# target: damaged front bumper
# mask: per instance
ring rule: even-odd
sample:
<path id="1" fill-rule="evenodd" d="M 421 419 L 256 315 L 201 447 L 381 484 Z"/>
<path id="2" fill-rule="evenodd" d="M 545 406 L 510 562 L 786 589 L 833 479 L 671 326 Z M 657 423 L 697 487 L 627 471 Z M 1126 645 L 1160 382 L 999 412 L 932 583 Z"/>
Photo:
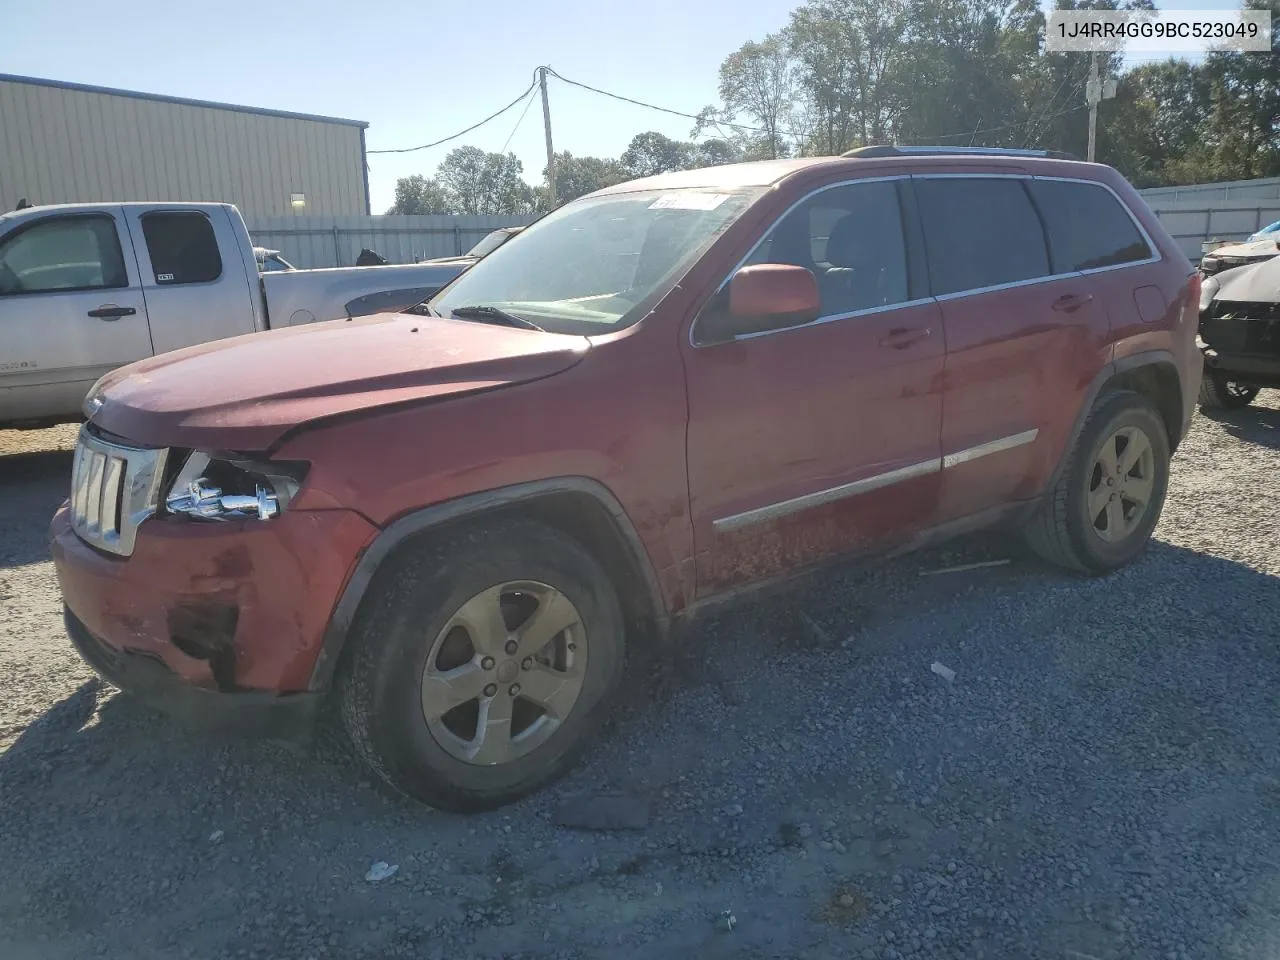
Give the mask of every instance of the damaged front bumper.
<path id="1" fill-rule="evenodd" d="M 65 504 L 51 524 L 51 548 L 66 610 L 68 634 L 83 657 L 108 680 L 170 712 L 206 725 L 291 737 L 307 726 L 320 690 L 310 685 L 329 617 L 354 563 L 377 530 L 352 511 L 288 511 L 270 522 L 248 521 L 208 524 L 177 518 L 152 518 L 139 527 L 132 555 L 124 558 L 94 549 L 73 531 Z"/>
<path id="2" fill-rule="evenodd" d="M 94 636 L 70 610 L 64 608 L 64 620 L 69 638 L 82 657 L 102 678 L 145 703 L 191 727 L 241 735 L 302 741 L 311 735 L 322 697 L 319 693 L 307 692 L 285 695 L 256 691 L 227 692 L 187 684 L 160 660 L 142 653 L 114 650 Z"/>
<path id="3" fill-rule="evenodd" d="M 1225 380 L 1235 381 L 1261 387 L 1280 387 L 1280 304 L 1266 303 L 1238 303 L 1226 301 L 1216 301 L 1201 317 L 1197 343 L 1204 359 L 1205 371 Z"/>

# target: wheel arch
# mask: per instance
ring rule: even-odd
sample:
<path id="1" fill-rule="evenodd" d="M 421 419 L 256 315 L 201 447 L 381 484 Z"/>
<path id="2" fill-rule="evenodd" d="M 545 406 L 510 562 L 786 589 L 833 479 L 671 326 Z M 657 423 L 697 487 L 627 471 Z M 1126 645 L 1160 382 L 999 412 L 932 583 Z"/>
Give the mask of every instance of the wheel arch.
<path id="1" fill-rule="evenodd" d="M 533 481 L 473 494 L 406 513 L 387 526 L 363 552 L 331 615 L 308 687 L 313 693 L 330 689 L 353 623 L 375 575 L 393 555 L 425 537 L 469 523 L 512 516 L 538 520 L 575 538 L 601 562 L 614 585 L 628 626 L 654 625 L 660 629 L 667 623 L 666 603 L 647 551 L 625 510 L 607 487 L 591 478 L 572 476 Z"/>
<path id="2" fill-rule="evenodd" d="M 1168 432 L 1170 453 L 1175 452 L 1183 437 L 1186 411 L 1178 365 L 1172 352 L 1165 350 L 1153 350 L 1138 353 L 1110 362 L 1101 369 L 1090 384 L 1075 418 L 1071 433 L 1045 489 L 1052 490 L 1066 466 L 1091 411 L 1102 394 L 1108 390 L 1131 390 L 1149 398 L 1160 413 Z"/>

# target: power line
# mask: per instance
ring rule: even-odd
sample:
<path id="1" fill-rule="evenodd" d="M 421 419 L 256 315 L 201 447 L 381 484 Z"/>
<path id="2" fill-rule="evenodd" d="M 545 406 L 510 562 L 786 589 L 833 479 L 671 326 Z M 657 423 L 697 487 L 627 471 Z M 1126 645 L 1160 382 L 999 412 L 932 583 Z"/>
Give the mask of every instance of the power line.
<path id="1" fill-rule="evenodd" d="M 564 82 L 615 99 L 669 114 L 695 120 L 703 119 L 697 116 L 617 94 L 566 78 L 551 68 L 547 68 L 549 73 Z M 916 143 L 928 143 L 965 137 L 971 138 L 980 134 L 998 132 L 1025 126 L 1029 122 L 1025 120 L 1012 123 L 914 139 Z M 1048 113 L 1059 94 L 1055 93 L 1046 106 L 1046 112 L 1035 122 L 1042 125 L 1048 121 L 1081 110 L 1085 107 L 1076 107 L 1053 113 Z M 720 121 L 722 125 L 741 130 L 759 133 L 768 132 L 763 128 Z M 795 136 L 794 132 L 787 131 L 790 135 Z"/>
<path id="2" fill-rule="evenodd" d="M 914 138 L 915 144 L 930 144 L 938 141 L 953 139 L 961 137 L 971 137 L 981 134 L 1002 131 L 1024 126 L 1028 122 L 1024 120 L 1013 123 L 948 134 L 931 136 L 922 138 Z M 1042 124 L 1050 120 L 1086 109 L 1085 105 L 1081 105 L 1043 116 L 1040 121 Z"/>
<path id="3" fill-rule="evenodd" d="M 408 148 L 373 150 L 368 150 L 366 154 L 398 154 L 414 152 L 435 147 L 459 138 L 475 130 L 511 109 L 532 92 L 536 84 L 536 80 L 515 99 L 499 110 L 473 125 L 455 134 L 430 143 Z"/>
<path id="4" fill-rule="evenodd" d="M 597 88 L 562 76 L 552 68 L 548 67 L 548 72 L 563 82 L 614 99 L 661 112 L 697 121 L 705 118 L 649 103 Z M 727 121 L 718 121 L 721 125 L 752 132 L 765 132 L 763 128 L 746 125 L 731 123 Z"/>
<path id="5" fill-rule="evenodd" d="M 1050 100 L 1039 119 L 1033 118 L 1029 121 L 1026 139 L 1029 143 L 1033 137 L 1038 138 L 1043 132 L 1049 120 L 1059 114 L 1051 114 L 1057 105 L 1059 97 L 1069 85 L 1073 87 L 1077 86 L 1085 80 L 1083 74 L 1079 80 L 1075 80 L 1074 75 L 1076 71 L 1069 67 L 1061 84 Z M 1068 101 L 1075 91 L 1070 91 L 1068 95 Z M 1084 73 L 1088 69 L 1086 63 Z M 1034 123 L 1034 134 L 1032 125 Z"/>
<path id="6" fill-rule="evenodd" d="M 535 97 L 532 87 L 527 95 L 525 106 L 511 132 L 504 143 L 500 153 L 506 154 L 507 148 L 522 124 Z"/>
<path id="7" fill-rule="evenodd" d="M 973 138 L 981 134 L 995 133 L 1022 127 L 1029 135 L 1032 124 L 1041 130 L 1048 121 L 1086 109 L 1080 106 L 1049 113 L 1062 90 L 1061 85 L 1045 108 L 1045 112 L 1037 117 L 1035 113 L 1028 119 L 1012 123 L 961 131 L 953 133 L 912 138 L 912 142 L 919 144 L 937 143 L 960 138 Z M 438 146 L 466 135 L 510 110 L 527 98 L 521 115 L 503 147 L 503 153 L 521 125 L 534 99 L 533 94 L 537 86 L 536 74 L 534 80 L 518 97 L 491 115 L 457 133 L 433 142 L 409 148 L 369 150 L 368 154 L 394 154 L 414 152 Z M 702 117 L 611 92 L 563 76 L 548 66 L 547 72 L 563 82 L 606 97 L 667 114 L 697 121 Z M 768 132 L 763 128 L 720 120 L 717 124 L 738 130 L 759 133 Z M 795 131 L 784 131 L 792 136 L 796 136 Z"/>

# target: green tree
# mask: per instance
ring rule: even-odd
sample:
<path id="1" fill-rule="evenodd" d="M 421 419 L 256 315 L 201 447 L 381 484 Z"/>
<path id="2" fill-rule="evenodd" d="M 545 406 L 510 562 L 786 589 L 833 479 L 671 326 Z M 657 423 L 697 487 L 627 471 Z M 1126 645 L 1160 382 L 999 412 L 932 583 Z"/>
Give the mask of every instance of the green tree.
<path id="1" fill-rule="evenodd" d="M 562 203 L 626 180 L 628 175 L 618 160 L 586 156 L 576 157 L 566 150 L 555 154 L 555 182 L 557 201 Z M 542 172 L 543 178 L 547 179 L 548 173 L 545 167 Z"/>
<path id="2" fill-rule="evenodd" d="M 1033 106 L 1040 101 L 1034 90 L 1044 18 L 1035 0 L 1017 0 L 1009 4 L 980 0 L 912 0 L 907 39 L 890 74 L 901 103 L 893 131 L 901 142 L 965 145 L 971 141 L 996 146 L 1024 146 L 1034 135 L 1031 129 L 1040 119 Z"/>
<path id="3" fill-rule="evenodd" d="M 521 214 L 535 212 L 539 204 L 534 189 L 522 179 L 522 164 L 514 154 L 487 153 L 475 147 L 465 146 L 450 151 L 437 169 L 436 179 L 444 190 L 455 212 L 467 214 Z"/>
<path id="4" fill-rule="evenodd" d="M 645 177 L 672 170 L 688 169 L 696 165 L 695 158 L 696 148 L 692 143 L 674 140 L 654 130 L 634 136 L 621 158 L 621 166 L 629 178 Z"/>
<path id="5" fill-rule="evenodd" d="M 788 33 L 791 54 L 797 62 L 797 82 L 805 101 L 803 114 L 808 126 L 805 153 L 837 154 L 857 145 L 890 142 L 909 84 L 903 69 L 913 8 L 911 0 L 808 0 L 792 12 Z"/>
<path id="6" fill-rule="evenodd" d="M 797 90 L 797 65 L 791 54 L 787 37 L 783 34 L 773 34 L 758 42 L 748 42 L 724 60 L 719 69 L 719 93 L 722 106 L 717 115 L 729 122 L 744 118 L 749 125 L 761 128 L 759 133 L 743 133 L 739 152 L 747 152 L 754 156 L 773 158 L 787 156 Z"/>
<path id="7" fill-rule="evenodd" d="M 1208 55 L 1203 68 L 1210 84 L 1212 109 L 1208 119 L 1206 135 L 1215 153 L 1214 166 L 1222 179 L 1245 179 L 1280 175 L 1280 36 L 1273 28 L 1271 53 L 1216 52 Z M 1280 11 L 1280 0 L 1251 0 L 1246 8 L 1270 11 L 1274 23 Z"/>
<path id="8" fill-rule="evenodd" d="M 429 179 L 419 174 L 397 179 L 394 204 L 385 212 L 389 215 L 405 215 L 450 214 L 456 212 L 453 208 L 446 192 L 435 179 Z"/>
<path id="9" fill-rule="evenodd" d="M 738 162 L 744 159 L 742 147 L 736 141 L 722 138 L 710 138 L 694 145 L 690 155 L 694 165 L 699 167 L 719 165 Z"/>

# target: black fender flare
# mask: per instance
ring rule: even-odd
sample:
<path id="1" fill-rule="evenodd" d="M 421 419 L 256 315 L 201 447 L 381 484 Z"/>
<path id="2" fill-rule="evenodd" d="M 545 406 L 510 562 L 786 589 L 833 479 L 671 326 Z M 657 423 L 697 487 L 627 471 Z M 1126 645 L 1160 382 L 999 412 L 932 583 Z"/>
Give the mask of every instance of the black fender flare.
<path id="1" fill-rule="evenodd" d="M 1144 367 L 1164 366 L 1172 369 L 1177 376 L 1180 387 L 1182 378 L 1174 354 L 1167 350 L 1152 350 L 1139 352 L 1105 364 L 1094 377 L 1086 391 L 1084 400 L 1077 413 L 1070 435 L 1057 464 L 1045 488 L 1052 491 L 1057 484 L 1084 427 L 1085 422 L 1102 392 L 1111 381 L 1123 374 Z M 1182 429 L 1185 433 L 1188 414 L 1184 409 Z"/>
<path id="2" fill-rule="evenodd" d="M 607 511 L 644 581 L 649 603 L 659 618 L 665 618 L 665 602 L 650 557 L 629 517 L 614 495 L 603 483 L 586 477 L 568 476 L 521 483 L 467 495 L 407 513 L 386 526 L 360 556 L 330 617 L 308 686 L 310 692 L 323 692 L 330 688 L 353 622 L 369 586 L 382 563 L 396 548 L 410 538 L 442 525 L 475 518 L 549 495 L 566 493 L 589 496 Z"/>

